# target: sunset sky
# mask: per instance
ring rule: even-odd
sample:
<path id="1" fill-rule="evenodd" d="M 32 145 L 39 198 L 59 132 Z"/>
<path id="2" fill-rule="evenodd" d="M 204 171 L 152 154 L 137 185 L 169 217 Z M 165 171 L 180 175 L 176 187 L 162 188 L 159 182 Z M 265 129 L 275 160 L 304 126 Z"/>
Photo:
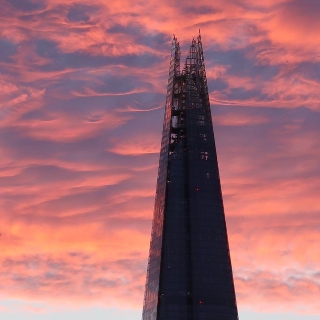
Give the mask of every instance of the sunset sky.
<path id="1" fill-rule="evenodd" d="M 0 0 L 0 318 L 6 320 L 108 319 L 139 320 L 141 315 L 150 236 L 172 35 L 176 35 L 180 43 L 183 61 L 193 37 L 201 30 L 225 208 L 240 320 L 315 320 L 320 318 L 320 36 L 320 0 L 161 0 Z"/>

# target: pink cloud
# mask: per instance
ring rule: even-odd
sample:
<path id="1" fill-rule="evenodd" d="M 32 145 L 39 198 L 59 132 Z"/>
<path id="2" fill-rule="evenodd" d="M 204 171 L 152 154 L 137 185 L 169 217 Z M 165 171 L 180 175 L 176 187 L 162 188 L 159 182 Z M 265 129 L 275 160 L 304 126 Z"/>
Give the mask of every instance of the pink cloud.
<path id="1" fill-rule="evenodd" d="M 55 305 L 69 301 L 71 305 L 100 303 L 105 306 L 130 306 L 141 309 L 148 251 L 168 70 L 171 37 L 174 32 L 181 42 L 183 62 L 190 41 L 200 27 L 204 44 L 206 64 L 228 228 L 239 306 L 271 311 L 318 312 L 319 280 L 318 259 L 319 219 L 319 100 L 319 25 L 317 1 L 274 0 L 208 1 L 185 1 L 183 5 L 170 1 L 141 3 L 124 0 L 114 2 L 98 1 L 93 5 L 84 0 L 71 1 L 51 0 L 34 7 L 26 3 L 17 8 L 9 1 L 4 1 L 0 16 L 1 39 L 0 78 L 0 226 L 2 254 L 0 261 L 3 271 L 0 276 L 1 295 L 8 299 L 37 299 Z"/>
<path id="2" fill-rule="evenodd" d="M 115 92 L 96 92 L 93 90 L 89 88 L 85 88 L 85 93 L 75 92 L 72 93 L 76 96 L 82 97 L 99 96 L 122 96 L 135 94 L 139 93 L 148 92 L 148 90 L 146 89 L 139 89 L 126 92 L 119 92 L 121 93 Z"/>
<path id="3" fill-rule="evenodd" d="M 138 136 L 134 137 L 134 136 L 129 138 L 124 141 L 120 141 L 114 140 L 114 146 L 109 149 L 109 151 L 119 155 L 131 155 L 136 156 L 146 154 L 158 154 L 160 149 L 159 140 L 158 142 L 158 137 L 151 134 L 147 136 Z"/>
<path id="4" fill-rule="evenodd" d="M 94 114 L 86 118 L 80 119 L 76 122 L 74 118 L 65 115 L 53 114 L 49 115 L 50 119 L 42 121 L 37 120 L 33 122 L 31 121 L 20 122 L 18 126 L 24 127 L 27 135 L 34 138 L 43 140 L 64 141 L 73 141 L 79 139 L 88 138 L 94 136 L 97 132 L 103 128 L 108 129 L 113 129 L 125 123 L 128 118 L 117 116 L 113 114 L 96 115 Z"/>
<path id="5" fill-rule="evenodd" d="M 222 116 L 215 116 L 214 121 L 214 123 L 218 125 L 229 126 L 254 125 L 270 122 L 269 121 L 269 119 L 265 117 L 261 116 L 242 115 L 240 114 L 238 115 L 234 113 L 230 114 L 226 114 Z"/>

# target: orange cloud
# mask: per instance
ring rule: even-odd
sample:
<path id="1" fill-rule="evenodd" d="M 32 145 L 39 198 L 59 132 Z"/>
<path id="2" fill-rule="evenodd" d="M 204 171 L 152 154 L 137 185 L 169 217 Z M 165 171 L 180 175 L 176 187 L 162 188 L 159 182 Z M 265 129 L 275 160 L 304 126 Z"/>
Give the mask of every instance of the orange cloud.
<path id="1" fill-rule="evenodd" d="M 74 140 L 92 137 L 94 134 L 103 128 L 108 129 L 113 129 L 125 123 L 128 118 L 123 117 L 119 117 L 113 114 L 94 114 L 82 119 L 77 122 L 71 117 L 67 117 L 66 115 L 52 114 L 48 120 L 40 121 L 38 120 L 33 122 L 31 121 L 20 122 L 19 126 L 24 127 L 27 134 L 31 137 L 42 140 L 65 141 L 74 141 Z"/>
<path id="2" fill-rule="evenodd" d="M 147 154 L 158 154 L 160 149 L 159 141 L 158 140 L 158 136 L 147 135 L 149 136 L 142 136 L 132 137 L 123 141 L 114 141 L 114 146 L 109 149 L 109 151 L 119 155 L 131 155 L 135 156 Z"/>
<path id="3" fill-rule="evenodd" d="M 230 114 L 226 114 L 222 116 L 215 116 L 213 120 L 215 124 L 219 125 L 228 126 L 232 126 L 251 125 L 256 125 L 269 122 L 269 119 L 265 117 L 260 116 L 242 115 L 238 115 L 234 113 Z"/>
<path id="4" fill-rule="evenodd" d="M 211 1 L 207 0 L 176 2 L 97 1 L 93 4 L 85 0 L 51 0 L 46 2 L 33 1 L 17 2 L 3 1 L 0 16 L 0 227 L 1 257 L 0 294 L 7 299 L 38 300 L 61 305 L 67 300 L 71 307 L 80 304 L 141 308 L 147 260 L 168 70 L 172 32 L 178 36 L 182 50 L 182 65 L 191 39 L 201 28 L 220 169 L 239 308 L 251 307 L 257 310 L 317 313 L 319 309 L 318 241 L 319 237 L 319 100 L 319 25 L 317 0 L 269 0 Z M 42 313 L 42 308 L 32 310 L 26 305 L 23 310 Z"/>

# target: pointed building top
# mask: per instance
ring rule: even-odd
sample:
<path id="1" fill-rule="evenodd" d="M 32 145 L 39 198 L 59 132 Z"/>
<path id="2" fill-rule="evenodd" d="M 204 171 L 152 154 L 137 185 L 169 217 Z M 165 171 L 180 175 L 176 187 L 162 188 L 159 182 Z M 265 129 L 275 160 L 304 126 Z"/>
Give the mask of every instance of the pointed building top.
<path id="1" fill-rule="evenodd" d="M 198 42 L 199 43 L 201 43 L 201 33 L 199 28 Z"/>
<path id="2" fill-rule="evenodd" d="M 179 45 L 174 35 L 172 51 L 174 54 L 170 60 L 167 94 L 160 155 L 152 231 L 142 320 L 210 320 L 214 319 L 239 320 L 237 310 L 227 233 L 213 131 L 212 120 L 200 33 L 193 38 L 185 68 L 179 73 L 180 56 Z"/>

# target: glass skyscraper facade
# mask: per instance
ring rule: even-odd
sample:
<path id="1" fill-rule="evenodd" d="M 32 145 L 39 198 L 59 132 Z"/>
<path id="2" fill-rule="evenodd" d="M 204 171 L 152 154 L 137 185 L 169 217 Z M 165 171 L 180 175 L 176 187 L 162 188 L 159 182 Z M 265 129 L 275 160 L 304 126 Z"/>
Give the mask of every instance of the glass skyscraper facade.
<path id="1" fill-rule="evenodd" d="M 200 34 L 197 39 L 193 39 L 184 67 L 180 71 L 180 50 L 177 38 L 173 38 L 169 75 L 159 166 L 151 240 L 143 312 L 143 320 L 236 320 L 238 317 L 224 211 L 213 130 L 205 69 L 201 38 Z"/>

